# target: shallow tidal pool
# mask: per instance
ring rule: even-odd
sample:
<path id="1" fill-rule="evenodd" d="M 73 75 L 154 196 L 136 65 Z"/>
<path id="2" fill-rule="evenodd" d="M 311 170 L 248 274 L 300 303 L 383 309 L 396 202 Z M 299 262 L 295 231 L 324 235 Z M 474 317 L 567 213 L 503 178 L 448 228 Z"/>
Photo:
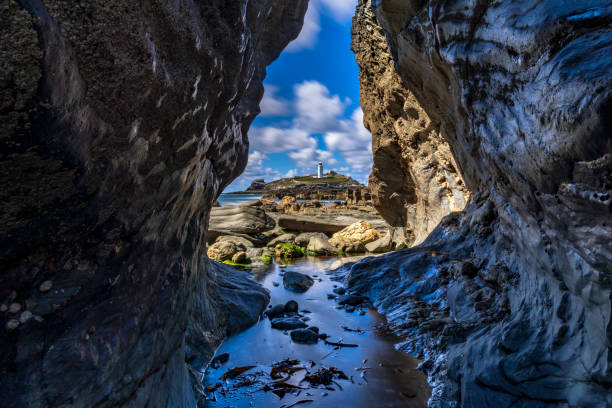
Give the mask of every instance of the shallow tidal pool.
<path id="1" fill-rule="evenodd" d="M 255 326 L 224 341 L 215 355 L 229 354 L 229 361 L 207 369 L 203 376 L 203 382 L 206 386 L 207 407 L 216 407 L 302 407 L 424 407 L 430 394 L 425 375 L 416 369 L 418 361 L 412 357 L 396 350 L 394 346 L 400 339 L 388 333 L 384 316 L 367 307 L 357 307 L 350 313 L 327 296 L 342 284 L 331 280 L 325 271 L 336 259 L 309 257 L 289 265 L 274 264 L 253 277 L 271 292 L 271 305 L 283 304 L 293 299 L 298 302 L 300 315 L 307 325 L 319 327 L 319 334 L 328 334 L 328 338 L 315 344 L 299 344 L 292 341 L 289 332 L 272 328 L 270 319 L 263 317 Z M 308 275 L 314 279 L 314 283 L 305 293 L 296 293 L 286 290 L 283 285 L 284 271 L 294 271 Z M 322 377 L 324 383 L 318 384 L 305 379 Z M 338 347 L 328 343 L 351 345 L 351 347 Z"/>

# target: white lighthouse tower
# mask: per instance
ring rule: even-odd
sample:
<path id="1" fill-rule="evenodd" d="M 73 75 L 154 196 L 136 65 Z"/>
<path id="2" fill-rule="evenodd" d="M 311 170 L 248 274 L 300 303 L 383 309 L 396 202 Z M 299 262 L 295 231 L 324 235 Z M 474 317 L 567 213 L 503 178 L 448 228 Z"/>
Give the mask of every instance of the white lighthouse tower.
<path id="1" fill-rule="evenodd" d="M 320 162 L 318 164 L 317 174 L 317 178 L 321 179 L 323 176 L 323 164 L 324 163 Z"/>

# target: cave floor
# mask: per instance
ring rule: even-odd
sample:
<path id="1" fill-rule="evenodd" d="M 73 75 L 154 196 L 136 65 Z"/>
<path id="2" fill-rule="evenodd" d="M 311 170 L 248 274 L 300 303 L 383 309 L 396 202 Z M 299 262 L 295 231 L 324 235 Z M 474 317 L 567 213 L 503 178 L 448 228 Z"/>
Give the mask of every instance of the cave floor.
<path id="1" fill-rule="evenodd" d="M 273 264 L 267 270 L 256 273 L 253 277 L 271 292 L 271 305 L 282 304 L 290 300 L 298 301 L 300 315 L 306 317 L 308 326 L 317 326 L 321 332 L 329 335 L 328 342 L 352 344 L 359 347 L 336 347 L 320 340 L 315 345 L 299 344 L 292 341 L 288 331 L 273 329 L 269 319 L 265 318 L 249 329 L 226 340 L 217 351 L 216 356 L 229 352 L 229 361 L 217 368 L 209 367 L 204 374 L 208 407 L 290 407 L 294 405 L 320 407 L 424 407 L 430 394 L 425 375 L 416 369 L 418 361 L 412 357 L 396 350 L 394 346 L 400 339 L 388 333 L 384 316 L 369 308 L 358 308 L 351 313 L 339 308 L 336 301 L 328 298 L 337 282 L 332 281 L 325 271 L 337 258 L 308 257 L 290 265 Z M 290 292 L 283 287 L 283 271 L 295 271 L 311 276 L 316 282 L 304 293 Z M 304 377 L 332 367 L 344 373 L 346 377 L 336 374 L 330 385 L 311 385 Z M 274 366 L 287 359 L 294 361 L 284 364 L 285 368 L 272 372 Z M 238 374 L 242 369 L 253 366 Z"/>

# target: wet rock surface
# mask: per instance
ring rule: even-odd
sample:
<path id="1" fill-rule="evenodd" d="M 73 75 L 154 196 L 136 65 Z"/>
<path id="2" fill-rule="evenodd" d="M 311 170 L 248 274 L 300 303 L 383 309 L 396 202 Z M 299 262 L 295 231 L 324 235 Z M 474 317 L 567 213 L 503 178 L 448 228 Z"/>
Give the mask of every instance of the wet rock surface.
<path id="1" fill-rule="evenodd" d="M 449 147 L 466 188 L 473 193 L 465 210 L 445 217 L 421 245 L 377 258 L 365 259 L 344 270 L 349 290 L 368 296 L 409 340 L 401 348 L 425 357 L 422 367 L 428 374 L 433 390 L 430 407 L 464 406 L 475 407 L 601 407 L 611 405 L 611 321 L 610 314 L 611 290 L 610 211 L 612 155 L 611 139 L 612 61 L 611 8 L 599 1 L 430 2 L 383 0 L 378 2 L 360 1 L 354 27 L 354 47 L 360 60 L 365 101 L 370 90 L 397 91 L 400 103 L 409 95 L 416 108 L 413 116 L 432 124 L 422 139 L 426 145 L 437 132 Z M 393 110 L 363 103 L 365 117 L 381 126 L 385 138 L 409 144 L 415 136 L 384 129 Z M 397 75 L 393 80 L 377 58 L 369 59 L 365 52 L 379 46 L 388 49 Z M 410 114 L 409 106 L 401 103 L 395 108 L 399 118 Z M 390 84 L 370 76 L 376 71 L 389 76 Z M 388 162 L 400 168 L 407 163 L 397 155 Z M 386 208 L 395 208 L 394 196 L 389 194 Z M 391 213 L 403 216 L 403 204 Z M 420 124 L 409 119 L 409 130 Z"/>
<path id="2" fill-rule="evenodd" d="M 283 284 L 286 289 L 293 292 L 302 293 L 307 291 L 314 283 L 314 279 L 309 276 L 308 275 L 293 271 L 286 271 L 283 277 Z"/>
<path id="3" fill-rule="evenodd" d="M 208 215 L 217 195 L 245 168 L 248 151 L 246 132 L 258 109 L 266 67 L 299 32 L 307 2 L 263 1 L 156 2 L 27 0 L 2 2 L 1 14 L 0 113 L 0 304 L 20 304 L 20 314 L 2 314 L 0 342 L 0 399 L 9 406 L 138 407 L 193 407 L 196 402 L 192 387 L 198 380 L 189 374 L 207 362 L 222 338 L 255 322 L 268 301 L 268 294 L 249 280 L 247 274 L 210 262 L 206 257 Z"/>

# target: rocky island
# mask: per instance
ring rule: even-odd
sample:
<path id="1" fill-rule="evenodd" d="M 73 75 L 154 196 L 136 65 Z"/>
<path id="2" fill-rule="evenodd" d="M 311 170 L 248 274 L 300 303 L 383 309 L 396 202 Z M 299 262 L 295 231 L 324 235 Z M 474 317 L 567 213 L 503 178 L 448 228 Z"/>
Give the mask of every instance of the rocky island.
<path id="1" fill-rule="evenodd" d="M 489 408 L 602 408 L 612 406 L 612 10 L 607 1 L 358 0 L 352 28 L 352 48 L 358 64 L 363 120 L 372 135 L 373 165 L 367 188 L 344 176 L 329 173 L 321 184 L 311 176 L 269 183 L 257 181 L 248 189 L 266 197 L 244 205 L 214 207 L 215 200 L 247 166 L 250 125 L 260 111 L 266 69 L 301 32 L 308 0 L 133 1 L 7 0 L 0 7 L 0 319 L 0 401 L 6 407 L 143 407 L 248 406 L 389 406 Z"/>

